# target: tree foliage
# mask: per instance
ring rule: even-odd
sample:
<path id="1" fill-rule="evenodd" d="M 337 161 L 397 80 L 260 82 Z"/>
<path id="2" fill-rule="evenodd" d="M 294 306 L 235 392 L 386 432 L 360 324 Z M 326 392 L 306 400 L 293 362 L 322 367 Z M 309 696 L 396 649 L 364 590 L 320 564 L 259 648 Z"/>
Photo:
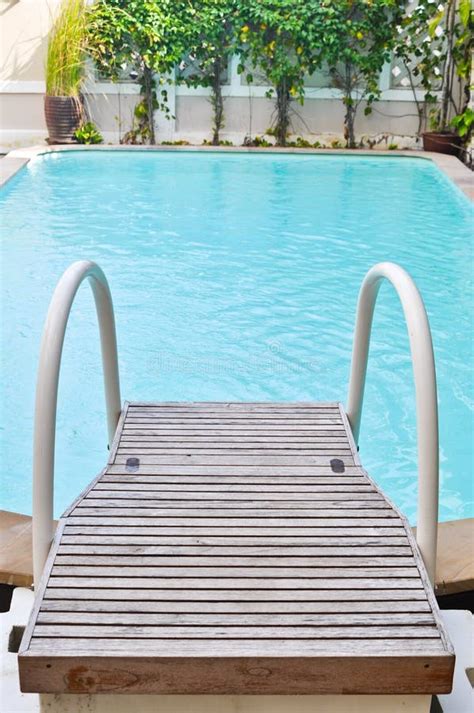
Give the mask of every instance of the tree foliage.
<path id="1" fill-rule="evenodd" d="M 460 115 L 468 108 L 470 93 L 471 56 L 473 47 L 474 13 L 470 0 L 447 0 L 443 5 L 434 0 L 419 3 L 403 17 L 398 30 L 398 38 L 395 43 L 394 54 L 404 62 L 413 91 L 418 80 L 424 93 L 423 102 L 418 101 L 414 92 L 420 118 L 419 127 L 420 133 L 426 121 L 426 114 L 429 113 L 431 128 L 443 132 L 447 131 L 453 115 Z M 438 103 L 437 91 L 441 91 L 441 101 Z"/>
<path id="2" fill-rule="evenodd" d="M 213 112 L 212 143 L 218 144 L 224 123 L 224 101 L 222 87 L 227 67 L 232 57 L 239 54 L 239 69 L 250 85 L 258 77 L 272 88 L 266 94 L 274 100 L 273 131 L 278 144 L 285 145 L 290 132 L 296 103 L 304 104 L 306 78 L 319 69 L 326 68 L 334 86 L 341 90 L 345 109 L 344 132 L 348 147 L 356 146 L 355 121 L 358 108 L 364 102 L 366 113 L 370 113 L 372 104 L 380 95 L 379 78 L 383 65 L 390 60 L 392 52 L 405 63 L 412 88 L 420 81 L 425 93 L 423 102 L 414 92 L 421 124 L 427 105 L 437 106 L 435 120 L 442 130 L 467 107 L 469 96 L 469 79 L 473 24 L 470 0 L 421 0 L 414 5 L 403 0 L 97 0 L 89 10 L 88 32 L 90 49 L 100 72 L 117 79 L 126 71 L 138 79 L 143 97 L 136 107 L 134 125 L 127 140 L 155 143 L 154 112 L 159 109 L 169 116 L 165 84 L 179 67 L 177 79 L 191 87 L 210 87 Z M 439 104 L 436 92 L 441 85 L 442 100 Z M 466 122 L 460 118 L 457 125 L 465 127 Z"/>
<path id="3" fill-rule="evenodd" d="M 222 91 L 222 84 L 233 55 L 237 49 L 237 30 L 238 4 L 237 0 L 193 0 L 186 5 L 184 17 L 186 25 L 186 57 L 180 62 L 181 80 L 191 87 L 209 87 L 211 91 L 211 103 L 213 111 L 212 144 L 217 146 L 220 141 L 220 132 L 224 125 L 224 101 Z"/>
<path id="4" fill-rule="evenodd" d="M 99 0 L 91 7 L 88 25 L 89 49 L 95 61 L 99 71 L 114 79 L 118 79 L 125 69 L 139 82 L 143 99 L 136 105 L 134 127 L 127 137 L 131 142 L 142 143 L 155 143 L 154 111 L 159 109 L 169 115 L 166 89 L 163 88 L 164 77 L 172 71 L 183 55 L 184 25 L 179 0 Z M 158 93 L 156 74 L 160 75 L 158 81 L 161 86 Z"/>
<path id="5" fill-rule="evenodd" d="M 274 132 L 278 144 L 285 146 L 291 123 L 291 103 L 296 100 L 303 104 L 305 91 L 305 78 L 313 73 L 322 62 L 321 35 L 324 30 L 320 23 L 320 1 L 314 0 L 241 0 L 239 13 L 241 21 L 240 34 L 241 52 L 240 73 L 247 72 L 247 82 L 252 84 L 254 72 L 261 72 L 272 88 L 267 95 L 275 98 L 276 115 L 274 123 Z"/>
<path id="6" fill-rule="evenodd" d="M 380 96 L 379 77 L 384 63 L 389 60 L 394 41 L 394 28 L 403 15 L 405 2 L 398 0 L 338 0 L 334 2 L 322 0 L 320 7 L 325 30 L 323 37 L 323 54 L 334 85 L 342 90 L 345 109 L 344 134 L 348 147 L 355 148 L 355 120 L 357 109 L 362 102 L 366 103 L 366 113 L 370 113 L 371 103 Z"/>

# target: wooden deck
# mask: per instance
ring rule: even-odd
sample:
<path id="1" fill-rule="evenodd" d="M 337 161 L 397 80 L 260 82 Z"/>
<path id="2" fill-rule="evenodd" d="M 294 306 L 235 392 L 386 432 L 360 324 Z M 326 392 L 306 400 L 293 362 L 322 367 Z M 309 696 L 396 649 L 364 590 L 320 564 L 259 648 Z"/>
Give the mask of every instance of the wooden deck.
<path id="1" fill-rule="evenodd" d="M 450 691 L 455 659 L 439 617 L 436 603 L 408 524 L 380 492 L 361 467 L 343 411 L 339 404 L 168 403 L 164 404 L 126 404 L 107 467 L 61 518 L 19 657 L 22 691 L 93 693 L 440 693 Z"/>

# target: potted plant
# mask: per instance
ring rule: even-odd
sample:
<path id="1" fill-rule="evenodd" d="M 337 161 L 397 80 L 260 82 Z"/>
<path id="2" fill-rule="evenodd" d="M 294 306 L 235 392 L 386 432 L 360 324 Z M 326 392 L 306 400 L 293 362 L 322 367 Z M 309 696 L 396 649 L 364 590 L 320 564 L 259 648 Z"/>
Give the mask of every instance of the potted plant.
<path id="1" fill-rule="evenodd" d="M 447 124 L 441 120 L 441 111 L 434 111 L 430 116 L 429 125 L 431 130 L 422 133 L 423 143 L 423 150 L 453 155 L 458 155 L 462 142 L 462 138 L 450 128 L 451 124 Z"/>
<path id="2" fill-rule="evenodd" d="M 49 134 L 48 143 L 74 143 L 74 133 L 84 121 L 84 113 L 82 97 L 80 92 L 85 72 L 86 4 L 86 0 L 63 0 L 49 35 L 46 62 L 46 92 L 44 104 L 46 122 Z"/>
<path id="3" fill-rule="evenodd" d="M 463 114 L 470 98 L 469 80 L 471 65 L 471 58 L 473 17 L 469 0 L 447 0 L 445 5 L 439 5 L 436 13 L 429 26 L 429 36 L 432 42 L 428 42 L 426 63 L 427 67 L 437 73 L 442 69 L 441 99 L 438 107 L 430 113 L 430 131 L 423 133 L 423 149 L 429 151 L 458 155 L 464 138 L 451 127 L 458 127 L 453 121 L 453 114 L 457 116 Z M 430 95 L 429 100 L 433 100 Z"/>

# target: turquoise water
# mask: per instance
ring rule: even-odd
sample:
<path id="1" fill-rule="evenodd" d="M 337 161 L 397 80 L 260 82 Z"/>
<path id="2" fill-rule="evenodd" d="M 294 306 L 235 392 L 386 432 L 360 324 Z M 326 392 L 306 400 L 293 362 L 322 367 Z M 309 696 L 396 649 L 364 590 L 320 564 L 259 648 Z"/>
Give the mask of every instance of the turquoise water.
<path id="1" fill-rule="evenodd" d="M 472 212 L 466 198 L 429 162 L 418 159 L 262 154 L 76 152 L 38 157 L 9 182 L 1 194 L 3 244 L 2 281 L 2 486 L 0 507 L 31 513 L 31 453 L 34 388 L 41 331 L 52 290 L 65 268 L 75 259 L 95 259 L 108 275 L 115 303 L 123 397 L 132 400 L 346 400 L 356 299 L 365 270 L 378 261 L 393 260 L 410 271 L 424 296 L 433 331 L 439 383 L 441 455 L 441 520 L 474 515 L 472 480 L 473 473 Z M 409 349 L 401 309 L 392 288 L 383 285 L 377 304 L 360 444 L 362 462 L 390 497 L 415 521 L 417 481 L 414 398 Z M 106 433 L 97 325 L 90 290 L 85 286 L 78 295 L 68 327 L 60 385 L 56 477 L 56 514 L 61 512 L 106 462 Z"/>

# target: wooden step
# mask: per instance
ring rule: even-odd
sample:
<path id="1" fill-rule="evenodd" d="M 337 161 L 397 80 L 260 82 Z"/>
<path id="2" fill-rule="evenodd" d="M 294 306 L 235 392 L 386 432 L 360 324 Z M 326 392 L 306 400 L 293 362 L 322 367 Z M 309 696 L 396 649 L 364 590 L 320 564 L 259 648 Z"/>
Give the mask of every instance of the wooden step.
<path id="1" fill-rule="evenodd" d="M 112 693 L 232 693 L 236 694 L 443 693 L 451 689 L 454 659 L 421 558 L 407 522 L 370 479 L 361 466 L 344 411 L 339 404 L 208 403 L 138 404 L 125 404 L 107 467 L 61 517 L 19 656 L 21 687 L 24 692 Z"/>

